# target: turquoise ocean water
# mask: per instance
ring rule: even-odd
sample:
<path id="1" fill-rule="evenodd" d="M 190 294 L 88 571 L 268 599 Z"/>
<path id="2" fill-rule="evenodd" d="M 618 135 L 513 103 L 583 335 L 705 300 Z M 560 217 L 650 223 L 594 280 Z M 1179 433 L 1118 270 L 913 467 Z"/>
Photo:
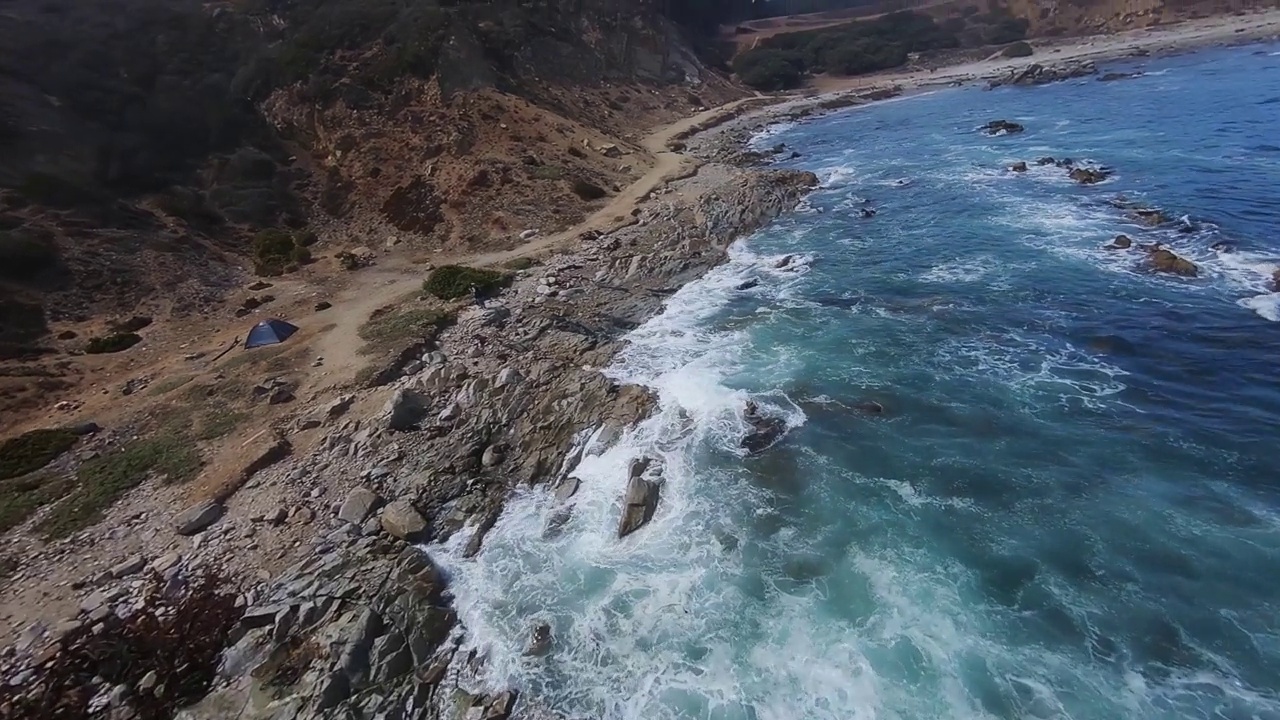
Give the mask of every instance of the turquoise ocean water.
<path id="1" fill-rule="evenodd" d="M 1280 297 L 1270 291 L 1270 274 L 1280 266 L 1280 47 L 1257 46 L 1106 68 L 1145 72 L 1137 79 L 1104 83 L 1089 79 L 1032 89 L 947 89 L 768 130 L 760 146 L 784 143 L 802 156 L 785 164 L 816 171 L 824 184 L 801 209 L 733 247 L 730 262 L 675 295 L 661 315 L 630 334 L 631 344 L 608 374 L 658 390 L 661 410 L 611 448 L 594 448 L 577 472 L 584 481 L 572 519 L 557 538 L 542 536 L 556 503 L 544 489 L 514 499 L 476 560 L 462 560 L 455 547 L 435 548 L 450 573 L 471 644 L 488 653 L 488 675 L 577 719 L 799 720 L 873 718 L 1161 718 L 1280 719 Z M 614 534 L 629 461 L 642 453 L 662 460 L 663 500 L 651 525 L 621 543 Z M 1150 274 L 1140 252 L 1102 249 L 1119 232 L 1141 243 L 1162 241 L 1201 268 L 1196 279 Z M 789 422 L 785 440 L 758 458 L 738 450 L 747 398 Z M 1063 156 L 1115 169 L 1107 183 L 1080 187 L 1051 165 L 1012 174 L 1011 162 Z M 1144 228 L 1108 202 L 1122 195 L 1182 219 L 1166 228 Z M 555 645 L 547 657 L 524 657 L 530 626 L 549 622 Z M 988 138 L 977 128 L 998 117 L 1026 125 L 1023 134 Z M 880 415 L 858 409 L 870 400 L 884 406 Z"/>

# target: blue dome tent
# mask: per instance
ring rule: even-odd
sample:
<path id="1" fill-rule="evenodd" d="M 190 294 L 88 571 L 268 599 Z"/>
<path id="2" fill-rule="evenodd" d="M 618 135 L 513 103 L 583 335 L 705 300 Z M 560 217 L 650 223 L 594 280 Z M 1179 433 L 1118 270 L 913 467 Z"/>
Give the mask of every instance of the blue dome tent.
<path id="1" fill-rule="evenodd" d="M 249 349 L 283 342 L 298 331 L 298 327 L 279 319 L 270 319 L 259 323 L 250 330 L 245 342 L 245 348 Z"/>

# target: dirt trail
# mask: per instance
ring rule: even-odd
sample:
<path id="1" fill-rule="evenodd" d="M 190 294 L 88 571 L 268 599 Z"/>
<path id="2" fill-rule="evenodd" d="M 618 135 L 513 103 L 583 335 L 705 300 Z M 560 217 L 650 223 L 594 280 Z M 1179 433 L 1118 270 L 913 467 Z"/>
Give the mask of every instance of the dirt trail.
<path id="1" fill-rule="evenodd" d="M 564 231 L 535 238 L 513 249 L 486 253 L 433 258 L 433 264 L 465 264 L 475 266 L 490 266 L 540 254 L 562 246 L 588 231 L 609 232 L 634 222 L 631 212 L 653 191 L 676 179 L 695 172 L 700 163 L 695 158 L 668 150 L 668 143 L 681 134 L 733 111 L 744 103 L 757 100 L 760 96 L 752 96 L 727 103 L 659 128 L 644 138 L 640 143 L 654 158 L 653 168 L 580 223 Z M 337 297 L 326 320 L 334 324 L 319 334 L 314 344 L 315 354 L 323 359 L 322 379 L 317 387 L 332 387 L 348 381 L 364 362 L 360 354 L 362 344 L 357 331 L 377 309 L 419 289 L 426 274 L 421 267 L 404 258 L 388 258 L 379 265 L 363 270 L 357 281 Z"/>

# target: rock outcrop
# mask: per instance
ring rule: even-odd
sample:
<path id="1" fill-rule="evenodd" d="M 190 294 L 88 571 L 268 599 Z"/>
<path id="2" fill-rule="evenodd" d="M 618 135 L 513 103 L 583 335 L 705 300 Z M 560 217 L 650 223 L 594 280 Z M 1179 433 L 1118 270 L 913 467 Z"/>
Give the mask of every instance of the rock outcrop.
<path id="1" fill-rule="evenodd" d="M 1187 277 L 1197 277 L 1199 268 L 1192 262 L 1183 258 L 1164 248 L 1157 248 L 1148 255 L 1148 264 L 1155 271 Z"/>
<path id="2" fill-rule="evenodd" d="M 627 489 L 623 501 L 623 508 L 618 529 L 618 538 L 624 538 L 642 527 L 651 520 L 656 510 L 659 499 L 660 487 L 657 482 L 648 480 L 644 476 L 652 462 L 649 457 L 632 461 L 629 470 L 629 477 Z"/>
<path id="3" fill-rule="evenodd" d="M 1106 249 L 1117 250 L 1129 249 L 1132 245 L 1132 239 L 1125 235 L 1122 234 L 1115 237 L 1111 244 L 1104 246 Z"/>
<path id="4" fill-rule="evenodd" d="M 1037 63 L 1033 63 L 1021 70 L 1010 71 L 1007 75 L 988 81 L 988 88 L 994 88 L 1006 85 L 1040 85 L 1097 74 L 1097 66 L 1091 61 L 1078 61 L 1054 65 L 1044 65 Z"/>
<path id="5" fill-rule="evenodd" d="M 1025 130 L 1024 126 L 1018 123 L 1001 119 L 988 122 L 983 128 L 985 134 L 993 136 L 1014 134 L 1023 132 Z"/>

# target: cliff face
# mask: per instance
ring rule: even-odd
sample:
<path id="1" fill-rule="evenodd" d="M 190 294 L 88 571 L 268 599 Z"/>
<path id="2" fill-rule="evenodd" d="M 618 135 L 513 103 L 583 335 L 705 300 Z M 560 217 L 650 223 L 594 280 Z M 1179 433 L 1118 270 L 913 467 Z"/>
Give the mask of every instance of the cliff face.
<path id="1" fill-rule="evenodd" d="M 1259 2 L 1255 0 L 1002 0 L 1014 15 L 1025 18 L 1031 23 L 1029 34 L 1034 37 L 1090 34 L 1148 27 L 1193 18 L 1219 15 L 1265 7 L 1275 7 L 1275 2 Z"/>
<path id="2" fill-rule="evenodd" d="M 242 284 L 253 263 L 254 235 L 272 228 L 320 240 L 304 273 L 342 272 L 328 256 L 353 247 L 402 247 L 459 254 L 513 245 L 524 230 L 564 228 L 647 168 L 651 158 L 626 141 L 635 132 L 705 104 L 720 103 L 739 92 L 701 65 L 673 27 L 645 3 L 599 0 L 484 2 L 471 0 L 250 0 L 206 4 L 190 0 L 108 0 L 88 6 L 68 0 L 16 0 L 0 18 L 0 334 L 0 360 L 45 361 L 78 351 L 111 320 L 141 314 L 162 318 L 217 314 L 227 292 Z M 0 408 L 17 399 L 4 374 L 0 373 Z"/>

